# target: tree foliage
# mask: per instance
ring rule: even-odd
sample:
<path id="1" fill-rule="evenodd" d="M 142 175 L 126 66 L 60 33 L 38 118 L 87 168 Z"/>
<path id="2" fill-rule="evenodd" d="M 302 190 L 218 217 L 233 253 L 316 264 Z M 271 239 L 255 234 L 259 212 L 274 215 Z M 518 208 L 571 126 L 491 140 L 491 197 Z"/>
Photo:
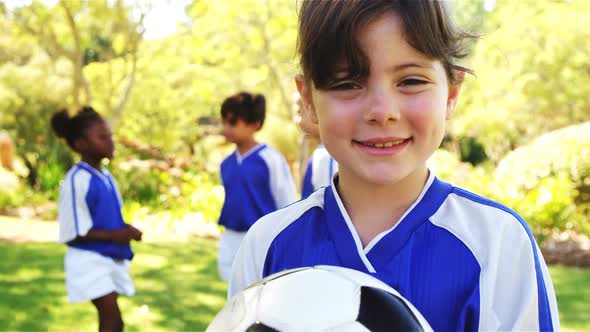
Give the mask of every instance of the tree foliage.
<path id="1" fill-rule="evenodd" d="M 473 136 L 485 145 L 487 154 L 496 162 L 507 152 L 547 131 L 590 120 L 590 58 L 590 30 L 582 28 L 586 23 L 590 5 L 589 1 L 524 0 L 520 1 L 498 1 L 495 10 L 487 16 L 484 26 L 483 38 L 476 45 L 471 63 L 478 77 L 469 78 L 464 85 L 460 109 L 453 125 L 453 133 L 458 136 Z"/>

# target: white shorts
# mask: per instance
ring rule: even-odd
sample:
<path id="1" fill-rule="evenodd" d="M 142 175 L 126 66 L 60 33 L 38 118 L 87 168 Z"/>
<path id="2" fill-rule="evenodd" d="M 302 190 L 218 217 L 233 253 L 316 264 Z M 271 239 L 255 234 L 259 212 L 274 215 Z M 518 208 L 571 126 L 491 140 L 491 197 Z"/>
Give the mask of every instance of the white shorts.
<path id="1" fill-rule="evenodd" d="M 229 282 L 232 272 L 232 265 L 243 238 L 246 234 L 246 232 L 239 232 L 227 229 L 221 234 L 219 241 L 218 262 L 218 268 L 219 274 L 222 280 Z"/>
<path id="2" fill-rule="evenodd" d="M 70 302 L 83 302 L 99 298 L 113 292 L 129 296 L 135 294 L 135 288 L 129 273 L 129 260 L 116 261 L 111 258 L 103 256 L 92 251 L 68 247 L 65 257 L 65 270 L 67 294 Z"/>

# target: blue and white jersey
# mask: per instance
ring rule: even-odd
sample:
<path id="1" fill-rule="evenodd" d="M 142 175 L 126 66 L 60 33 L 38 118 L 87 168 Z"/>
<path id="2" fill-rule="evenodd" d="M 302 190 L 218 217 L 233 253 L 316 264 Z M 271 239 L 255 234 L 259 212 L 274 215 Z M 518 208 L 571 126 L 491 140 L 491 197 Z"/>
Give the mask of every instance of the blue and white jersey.
<path id="1" fill-rule="evenodd" d="M 241 157 L 237 150 L 225 159 L 221 164 L 221 177 L 225 192 L 225 199 L 219 219 L 219 223 L 229 229 L 240 232 L 245 232 L 260 218 L 267 214 L 294 202 L 297 198 L 296 188 L 287 163 L 282 154 L 265 144 L 259 144 Z"/>
<path id="2" fill-rule="evenodd" d="M 547 331 L 560 329 L 555 294 L 546 264 L 529 228 L 520 216 L 504 206 L 439 180 L 431 173 L 423 191 L 394 227 L 380 234 L 364 248 L 333 184 L 315 192 L 306 199 L 266 216 L 256 223 L 245 237 L 237 255 L 228 292 L 229 297 L 268 275 L 291 268 L 319 265 L 333 265 L 351 268 L 368 273 L 394 288 L 415 305 L 436 331 L 505 331 L 509 330 L 532 331 Z"/>
<path id="3" fill-rule="evenodd" d="M 125 223 L 121 212 L 122 200 L 114 179 L 106 169 L 99 171 L 84 162 L 79 162 L 70 169 L 61 185 L 58 209 L 58 219 L 60 227 L 59 242 L 66 243 L 72 247 L 96 252 L 102 255 L 116 259 L 133 259 L 133 253 L 129 244 L 115 243 L 111 241 L 75 241 L 76 237 L 85 235 L 92 229 L 110 231 L 128 227 Z"/>
<path id="4" fill-rule="evenodd" d="M 312 193 L 322 187 L 330 185 L 333 175 L 338 171 L 338 164 L 329 154 L 323 145 L 319 145 L 314 151 L 308 163 L 304 176 L 302 184 L 302 198 L 306 198 Z"/>

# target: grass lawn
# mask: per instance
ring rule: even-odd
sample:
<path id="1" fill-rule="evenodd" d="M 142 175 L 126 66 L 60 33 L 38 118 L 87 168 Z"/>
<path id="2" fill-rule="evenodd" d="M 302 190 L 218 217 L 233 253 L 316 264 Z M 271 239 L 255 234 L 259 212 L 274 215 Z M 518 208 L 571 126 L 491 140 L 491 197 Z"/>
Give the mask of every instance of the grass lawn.
<path id="1" fill-rule="evenodd" d="M 196 239 L 189 242 L 147 243 L 135 244 L 136 257 L 132 264 L 132 274 L 138 291 L 135 297 L 121 297 L 120 301 L 127 329 L 133 331 L 202 331 L 225 302 L 226 285 L 217 278 L 216 265 L 216 241 L 206 239 Z M 50 243 L 18 243 L 0 242 L 0 313 L 0 331 L 12 330 L 21 331 L 97 331 L 95 308 L 90 303 L 68 304 L 65 292 L 63 266 L 63 256 L 66 246 Z M 566 331 L 590 331 L 590 269 L 579 269 L 552 265 L 550 269 L 554 281 L 559 303 L 562 329 Z"/>
<path id="2" fill-rule="evenodd" d="M 138 293 L 132 297 L 119 297 L 127 331 L 203 331 L 225 302 L 226 284 L 217 278 L 216 257 L 216 240 L 196 239 L 190 242 L 158 243 L 134 243 L 136 257 L 132 263 L 131 271 Z M 97 331 L 97 315 L 92 303 L 68 304 L 64 282 L 63 261 L 65 246 L 51 243 L 16 243 L 0 242 L 0 313 L 0 331 Z"/>

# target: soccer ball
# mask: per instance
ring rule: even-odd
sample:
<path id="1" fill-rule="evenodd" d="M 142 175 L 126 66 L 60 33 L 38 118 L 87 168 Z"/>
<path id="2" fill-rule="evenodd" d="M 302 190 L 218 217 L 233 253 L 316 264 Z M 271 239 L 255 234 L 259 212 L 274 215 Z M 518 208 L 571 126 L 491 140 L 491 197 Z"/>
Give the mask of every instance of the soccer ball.
<path id="1" fill-rule="evenodd" d="M 419 311 L 395 290 L 379 280 L 367 274 L 347 268 L 332 266 L 316 266 L 288 270 L 274 274 L 254 284 L 232 297 L 217 315 L 208 327 L 207 331 L 383 331 L 433 331 Z"/>

